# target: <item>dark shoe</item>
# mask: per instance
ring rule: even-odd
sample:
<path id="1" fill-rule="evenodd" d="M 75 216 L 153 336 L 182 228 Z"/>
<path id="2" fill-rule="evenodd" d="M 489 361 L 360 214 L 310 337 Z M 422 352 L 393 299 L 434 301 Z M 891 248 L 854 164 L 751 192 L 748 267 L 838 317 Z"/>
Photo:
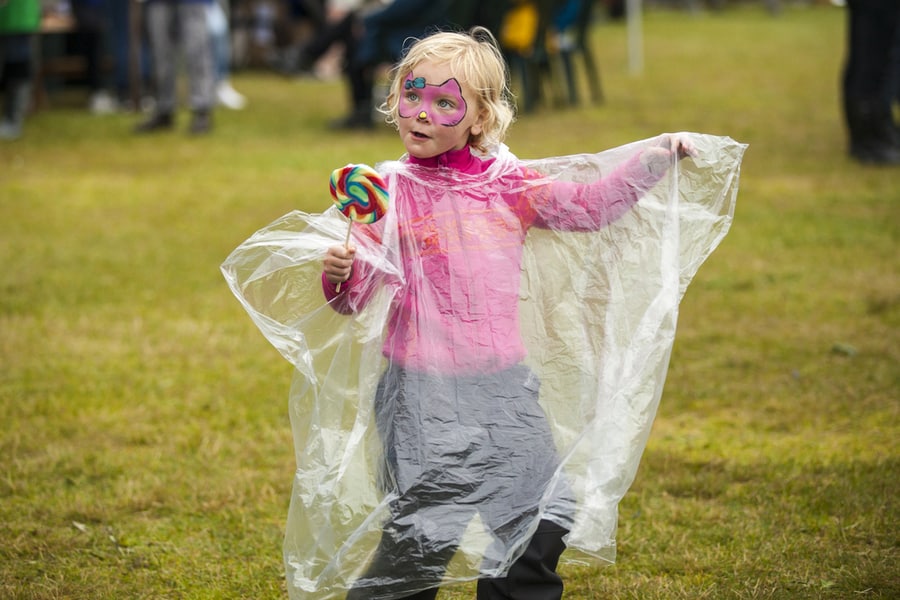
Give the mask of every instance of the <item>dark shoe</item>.
<path id="1" fill-rule="evenodd" d="M 881 165 L 900 165 L 900 150 L 892 145 L 877 141 L 869 141 L 871 142 L 857 143 L 853 144 L 850 152 L 851 156 L 859 162 L 864 164 Z"/>
<path id="2" fill-rule="evenodd" d="M 898 146 L 896 130 L 889 108 L 882 103 L 863 100 L 858 100 L 846 103 L 846 114 L 850 137 L 850 155 L 859 162 L 867 164 L 888 165 L 900 164 L 900 146 Z"/>
<path id="3" fill-rule="evenodd" d="M 150 133 L 172 129 L 174 121 L 171 113 L 155 113 L 146 120 L 139 124 L 134 128 L 134 132 L 139 134 Z"/>
<path id="4" fill-rule="evenodd" d="M 294 76 L 303 77 L 315 77 L 315 71 L 316 61 L 307 53 L 305 48 L 300 51 L 296 64 L 291 71 Z"/>
<path id="5" fill-rule="evenodd" d="M 207 111 L 196 111 L 193 115 L 187 132 L 191 135 L 203 135 L 209 133 L 212 128 L 212 119 L 211 114 Z"/>

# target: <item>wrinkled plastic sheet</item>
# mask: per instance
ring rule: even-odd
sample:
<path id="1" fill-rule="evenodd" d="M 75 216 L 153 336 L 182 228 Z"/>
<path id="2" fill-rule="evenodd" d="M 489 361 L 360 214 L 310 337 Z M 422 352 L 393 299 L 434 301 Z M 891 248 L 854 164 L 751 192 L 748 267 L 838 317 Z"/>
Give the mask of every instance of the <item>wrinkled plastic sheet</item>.
<path id="1" fill-rule="evenodd" d="M 476 178 L 460 177 L 434 182 L 399 160 L 376 166 L 387 180 L 392 201 L 386 217 L 370 227 L 353 224 L 356 263 L 366 278 L 329 303 L 323 291 L 322 263 L 327 247 L 343 244 L 349 222 L 333 207 L 320 214 L 292 212 L 263 228 L 236 249 L 221 266 L 227 282 L 262 333 L 296 369 L 289 403 L 297 465 L 284 543 L 288 588 L 292 598 L 337 598 L 364 584 L 367 598 L 392 598 L 437 585 L 503 574 L 522 551 L 542 518 L 569 529 L 563 562 L 613 562 L 618 504 L 633 480 L 660 400 L 674 338 L 679 303 L 697 269 L 724 237 L 732 221 L 744 145 L 726 137 L 681 133 L 697 154 L 676 162 L 613 222 L 587 227 L 577 210 L 551 228 L 531 227 L 516 265 L 497 270 L 483 239 L 465 233 L 476 217 L 461 214 L 461 230 L 441 241 L 408 235 L 409 223 L 397 214 L 426 198 L 450 212 L 476 194 L 490 213 L 509 211 L 509 172 L 531 173 L 517 184 L 520 199 L 557 181 L 572 186 L 596 184 L 660 142 L 658 137 L 599 153 L 520 161 L 501 145 L 489 173 Z M 489 353 L 450 367 L 440 361 L 399 365 L 385 357 L 417 343 L 439 356 L 460 332 L 429 331 L 430 322 L 409 312 L 413 303 L 443 302 L 428 308 L 446 318 L 478 320 L 483 328 L 499 321 L 489 303 L 499 290 L 516 298 L 519 335 L 527 353 L 515 366 L 491 365 Z M 459 258 L 438 274 L 426 253 L 437 242 Z M 388 570 L 373 575 L 371 567 L 379 542 L 395 554 Z M 488 283 L 459 292 L 460 277 L 486 277 Z M 397 318 L 411 320 L 399 342 L 389 339 Z M 481 241 L 467 258 L 470 239 Z"/>

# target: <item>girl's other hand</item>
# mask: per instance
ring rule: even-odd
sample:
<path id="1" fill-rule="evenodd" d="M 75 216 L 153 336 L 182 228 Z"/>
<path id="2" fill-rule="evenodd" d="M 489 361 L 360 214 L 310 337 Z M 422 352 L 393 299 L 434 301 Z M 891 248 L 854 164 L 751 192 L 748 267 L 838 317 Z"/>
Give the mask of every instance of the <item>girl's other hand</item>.
<path id="1" fill-rule="evenodd" d="M 660 146 L 667 147 L 670 152 L 675 153 L 679 160 L 688 156 L 693 157 L 697 157 L 697 151 L 687 139 L 672 135 L 666 135 L 662 138 Z"/>
<path id="2" fill-rule="evenodd" d="M 641 160 L 651 174 L 660 175 L 666 172 L 670 166 L 674 166 L 673 155 L 679 160 L 689 156 L 693 157 L 697 156 L 697 152 L 689 140 L 676 136 L 667 134 L 660 137 L 657 144 L 646 149 L 641 156 Z"/>
<path id="3" fill-rule="evenodd" d="M 352 265 L 356 250 L 354 247 L 335 246 L 328 248 L 324 261 L 324 272 L 327 280 L 334 285 L 347 281 L 351 275 Z"/>

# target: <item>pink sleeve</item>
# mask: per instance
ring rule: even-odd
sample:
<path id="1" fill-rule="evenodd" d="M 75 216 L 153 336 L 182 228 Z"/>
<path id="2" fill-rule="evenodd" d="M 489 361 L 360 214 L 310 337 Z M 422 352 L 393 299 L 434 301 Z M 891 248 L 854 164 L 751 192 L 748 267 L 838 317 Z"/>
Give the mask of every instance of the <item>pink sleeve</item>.
<path id="1" fill-rule="evenodd" d="M 367 262 L 358 258 L 354 262 L 349 279 L 341 284 L 340 291 L 336 291 L 337 285 L 329 282 L 324 272 L 321 277 L 323 292 L 326 300 L 335 312 L 342 314 L 352 314 L 364 307 L 371 297 L 373 288 Z"/>
<path id="2" fill-rule="evenodd" d="M 532 202 L 534 214 L 533 225 L 540 228 L 569 231 L 594 231 L 602 228 L 624 215 L 639 200 L 641 196 L 661 179 L 666 171 L 654 172 L 641 160 L 642 154 L 638 153 L 618 167 L 611 173 L 595 182 L 585 184 L 565 181 L 554 181 L 542 187 Z"/>

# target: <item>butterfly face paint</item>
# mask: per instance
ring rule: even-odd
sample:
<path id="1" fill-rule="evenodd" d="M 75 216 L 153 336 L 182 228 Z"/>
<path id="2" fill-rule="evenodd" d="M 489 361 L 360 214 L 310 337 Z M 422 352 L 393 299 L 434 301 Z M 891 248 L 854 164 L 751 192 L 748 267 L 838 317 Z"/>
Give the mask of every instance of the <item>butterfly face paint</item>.
<path id="1" fill-rule="evenodd" d="M 415 77 L 410 73 L 404 83 L 398 108 L 398 115 L 403 118 L 416 118 L 420 120 L 430 119 L 436 124 L 447 127 L 453 127 L 457 125 L 465 118 L 467 111 L 467 104 L 462 94 L 461 86 L 456 78 L 451 78 L 438 85 L 427 83 L 424 77 Z"/>

